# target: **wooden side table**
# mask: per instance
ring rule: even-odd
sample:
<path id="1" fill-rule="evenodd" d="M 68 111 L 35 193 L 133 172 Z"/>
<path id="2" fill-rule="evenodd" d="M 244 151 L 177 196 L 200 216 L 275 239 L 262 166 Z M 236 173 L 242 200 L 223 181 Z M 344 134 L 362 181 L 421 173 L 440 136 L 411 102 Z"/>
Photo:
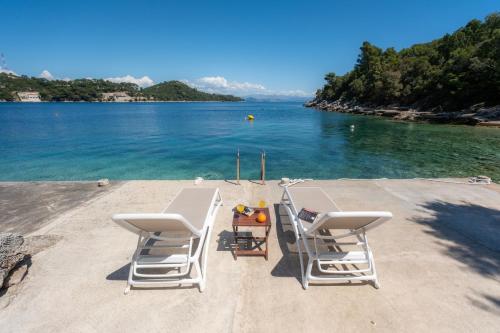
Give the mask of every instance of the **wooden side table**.
<path id="1" fill-rule="evenodd" d="M 236 261 L 238 256 L 238 255 L 255 256 L 264 256 L 267 261 L 268 259 L 268 239 L 271 228 L 271 220 L 269 210 L 269 208 L 252 208 L 256 211 L 250 216 L 248 216 L 234 212 L 232 225 L 233 229 L 235 246 L 234 249 L 234 254 Z M 256 237 L 252 235 L 242 235 L 238 227 L 264 228 L 265 233 L 265 237 Z M 267 216 L 266 222 L 261 223 L 257 221 L 257 215 L 261 212 Z M 250 242 L 250 248 L 242 249 L 240 244 L 241 240 Z M 265 245 L 265 249 L 261 249 L 263 245 Z"/>

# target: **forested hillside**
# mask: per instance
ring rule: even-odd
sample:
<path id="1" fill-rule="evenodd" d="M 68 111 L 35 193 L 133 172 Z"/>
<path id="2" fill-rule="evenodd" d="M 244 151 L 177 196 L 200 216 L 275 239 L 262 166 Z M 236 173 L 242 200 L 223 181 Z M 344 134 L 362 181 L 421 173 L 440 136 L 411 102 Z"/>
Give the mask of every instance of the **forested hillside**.
<path id="1" fill-rule="evenodd" d="M 39 92 L 42 100 L 47 101 L 97 101 L 101 99 L 101 94 L 107 92 L 121 91 L 126 92 L 131 96 L 136 96 L 139 92 L 139 87 L 131 83 L 115 83 L 100 79 L 78 79 L 69 81 L 59 80 L 49 80 L 38 78 L 23 76 L 17 76 L 4 73 L 0 73 L 0 100 L 15 101 L 14 93 L 21 91 L 35 91 Z"/>
<path id="2" fill-rule="evenodd" d="M 182 101 L 186 100 L 193 101 L 241 101 L 241 98 L 229 95 L 212 94 L 200 91 L 191 87 L 180 81 L 168 81 L 143 89 L 142 92 L 146 97 L 151 97 L 156 100 L 167 101 Z"/>
<path id="3" fill-rule="evenodd" d="M 479 20 L 472 20 L 464 27 L 453 33 L 428 43 L 414 45 L 398 52 L 393 48 L 383 49 L 364 41 L 355 68 L 344 75 L 338 76 L 331 72 L 324 77 L 327 82 L 323 88 L 317 91 L 315 102 L 325 101 L 329 102 L 338 101 L 354 103 L 358 105 L 374 107 L 392 105 L 407 106 L 419 109 L 442 111 L 454 111 L 466 108 L 478 103 L 483 103 L 487 106 L 500 104 L 500 15 L 495 13 L 485 18 L 483 22 Z"/>
<path id="4" fill-rule="evenodd" d="M 26 91 L 38 91 L 43 101 L 87 101 L 89 102 L 102 100 L 102 94 L 112 92 L 125 92 L 130 96 L 141 100 L 146 99 L 152 101 L 240 101 L 243 99 L 229 95 L 212 94 L 199 91 L 179 81 L 171 81 L 165 82 L 143 89 L 132 83 L 115 83 L 100 79 L 51 80 L 44 79 L 25 76 L 18 76 L 4 73 L 0 73 L 0 100 L 13 101 L 16 99 L 15 93 Z"/>

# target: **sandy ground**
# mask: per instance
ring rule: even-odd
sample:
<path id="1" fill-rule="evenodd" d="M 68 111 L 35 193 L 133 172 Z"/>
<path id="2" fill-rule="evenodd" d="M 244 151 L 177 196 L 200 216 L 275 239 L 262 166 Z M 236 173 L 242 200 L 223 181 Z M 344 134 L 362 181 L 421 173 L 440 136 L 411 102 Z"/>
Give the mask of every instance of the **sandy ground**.
<path id="1" fill-rule="evenodd" d="M 377 291 L 371 284 L 346 284 L 331 286 L 312 286 L 306 291 L 301 288 L 295 242 L 288 219 L 278 207 L 282 189 L 273 181 L 264 186 L 246 182 L 239 186 L 222 181 L 206 181 L 200 186 L 220 188 L 224 203 L 218 214 L 209 248 L 208 279 L 206 292 L 200 293 L 197 288 L 133 289 L 129 295 L 123 296 L 131 256 L 136 244 L 136 236 L 111 222 L 110 215 L 120 212 L 160 212 L 183 186 L 192 186 L 192 181 L 129 181 L 60 214 L 38 229 L 35 233 L 57 235 L 63 237 L 56 245 L 35 255 L 29 274 L 8 306 L 0 310 L 0 332 L 121 332 L 125 331 L 170 332 L 273 332 L 394 331 L 417 332 L 498 332 L 500 325 L 500 185 L 477 186 L 415 180 L 374 180 L 369 181 L 315 181 L 308 184 L 323 187 L 343 210 L 390 210 L 394 215 L 394 219 L 369 233 L 370 243 L 374 253 L 381 285 Z M 231 208 L 242 199 L 249 204 L 256 204 L 262 198 L 270 204 L 273 225 L 271 233 L 269 261 L 256 257 L 234 259 L 227 245 L 231 240 Z"/>

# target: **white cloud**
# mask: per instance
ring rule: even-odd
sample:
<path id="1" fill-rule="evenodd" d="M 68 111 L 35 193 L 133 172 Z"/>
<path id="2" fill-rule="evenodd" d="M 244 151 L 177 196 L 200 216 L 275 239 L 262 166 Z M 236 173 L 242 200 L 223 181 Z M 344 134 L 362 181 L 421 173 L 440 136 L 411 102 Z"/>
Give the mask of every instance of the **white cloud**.
<path id="1" fill-rule="evenodd" d="M 207 77 L 203 77 L 199 78 L 194 81 L 190 81 L 184 80 L 185 83 L 191 86 L 200 90 L 212 93 L 233 94 L 239 95 L 243 95 L 251 93 L 262 93 L 266 91 L 266 88 L 261 84 L 246 82 L 229 81 L 225 78 L 221 76 L 211 76 Z"/>
<path id="2" fill-rule="evenodd" d="M 229 81 L 225 78 L 220 76 L 215 76 L 213 77 L 203 77 L 198 79 L 197 82 L 200 85 L 207 87 L 207 88 L 235 90 L 235 91 L 240 90 L 263 90 L 267 89 L 263 85 L 246 82 Z"/>
<path id="3" fill-rule="evenodd" d="M 193 81 L 184 80 L 183 82 L 191 86 L 200 90 L 212 93 L 231 94 L 242 96 L 246 96 L 254 94 L 263 95 L 282 95 L 286 96 L 309 97 L 313 95 L 312 93 L 308 93 L 301 90 L 296 90 L 278 91 L 267 89 L 264 85 L 256 83 L 231 81 L 227 80 L 225 77 L 219 76 L 208 76 L 199 78 Z"/>
<path id="4" fill-rule="evenodd" d="M 47 70 L 43 70 L 40 74 L 39 77 L 42 78 L 49 80 L 49 81 L 54 80 L 60 80 L 68 82 L 73 80 L 72 79 L 67 77 L 62 78 L 56 77 L 51 73 Z"/>
<path id="5" fill-rule="evenodd" d="M 132 83 L 136 84 L 141 87 L 148 87 L 153 85 L 154 81 L 150 78 L 148 76 L 144 76 L 140 78 L 136 78 L 130 75 L 125 75 L 127 76 L 119 77 L 105 78 L 104 80 L 117 83 Z"/>
<path id="6" fill-rule="evenodd" d="M 54 80 L 54 76 L 47 70 L 43 70 L 39 76 L 42 78 L 49 80 Z"/>
<path id="7" fill-rule="evenodd" d="M 228 86 L 228 82 L 225 78 L 220 76 L 215 76 L 217 77 L 203 77 L 196 80 L 201 84 L 211 87 L 220 88 L 227 88 Z"/>
<path id="8" fill-rule="evenodd" d="M 0 73 L 12 74 L 13 75 L 18 76 L 18 74 L 11 70 L 6 68 L 2 68 L 0 65 Z"/>

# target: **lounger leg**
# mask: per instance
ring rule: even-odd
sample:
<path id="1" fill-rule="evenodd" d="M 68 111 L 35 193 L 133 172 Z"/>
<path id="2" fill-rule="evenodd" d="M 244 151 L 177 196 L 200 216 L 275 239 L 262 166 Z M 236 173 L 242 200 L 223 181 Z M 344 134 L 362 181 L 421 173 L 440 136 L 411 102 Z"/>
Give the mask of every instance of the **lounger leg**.
<path id="1" fill-rule="evenodd" d="M 133 276 L 134 267 L 135 261 L 135 252 L 134 255 L 130 264 L 130 268 L 128 277 L 127 281 L 127 285 L 124 291 L 124 295 L 126 295 L 130 292 Z"/>
<path id="2" fill-rule="evenodd" d="M 201 267 L 200 266 L 198 261 L 195 262 L 195 266 L 199 271 L 199 275 L 201 279 L 201 281 L 199 285 L 200 292 L 203 292 L 205 288 L 206 284 L 207 272 L 208 250 L 209 243 L 211 238 L 212 227 L 208 227 L 210 228 L 207 231 L 207 236 L 204 242 L 202 250 L 201 259 L 202 260 Z"/>
<path id="3" fill-rule="evenodd" d="M 206 288 L 206 284 L 205 281 L 201 281 L 199 285 L 199 290 L 200 292 L 204 292 L 205 288 Z"/>
<path id="4" fill-rule="evenodd" d="M 126 295 L 130 292 L 131 288 L 130 284 L 127 284 L 126 288 L 124 290 L 124 295 Z"/>
<path id="5" fill-rule="evenodd" d="M 130 268 L 127 281 L 127 285 L 124 291 L 124 295 L 126 295 L 130 292 L 132 284 L 133 284 L 133 276 L 134 268 L 138 255 L 141 253 L 142 249 L 142 235 L 139 235 L 138 240 L 137 246 L 132 258 L 130 265 Z"/>
<path id="6" fill-rule="evenodd" d="M 196 272 L 196 280 L 200 281 L 194 284 L 198 284 L 200 293 L 201 292 L 203 292 L 205 288 L 205 282 L 203 273 L 202 273 L 199 261 L 197 260 L 198 261 L 194 261 L 193 265 Z"/>
<path id="7" fill-rule="evenodd" d="M 309 279 L 311 276 L 312 267 L 315 259 L 314 258 L 311 254 L 311 251 L 307 242 L 307 237 L 306 239 L 303 235 L 302 238 L 303 242 L 308 258 L 308 263 L 305 271 L 303 277 L 303 287 L 306 291 L 309 285 Z"/>
<path id="8" fill-rule="evenodd" d="M 309 284 L 309 277 L 311 274 L 312 267 L 314 260 L 315 259 L 309 258 L 308 259 L 308 263 L 304 278 L 304 289 L 306 289 L 307 291 Z"/>
<path id="9" fill-rule="evenodd" d="M 380 288 L 380 284 L 378 280 L 378 278 L 375 272 L 375 267 L 374 270 L 374 276 L 375 276 L 373 281 L 373 285 L 375 289 L 379 289 Z"/>
<path id="10" fill-rule="evenodd" d="M 296 237 L 296 241 L 299 253 L 300 270 L 301 278 L 301 282 L 305 290 L 307 288 L 304 283 L 305 283 L 304 272 L 303 256 L 300 243 L 301 241 L 299 237 Z"/>
<path id="11" fill-rule="evenodd" d="M 133 276 L 134 268 L 136 260 L 136 256 L 137 252 L 140 252 L 139 248 L 134 254 L 132 260 L 130 264 L 130 268 L 127 283 L 127 285 L 124 291 L 124 295 L 126 295 L 130 292 L 132 283 L 133 283 Z"/>
<path id="12" fill-rule="evenodd" d="M 200 265 L 198 262 L 195 263 L 195 267 L 197 267 L 198 274 L 200 278 L 199 289 L 200 292 L 203 292 L 205 290 L 206 284 L 206 262 L 205 255 L 203 252 L 202 257 L 202 262 L 201 268 Z M 204 249 L 204 253 L 206 250 L 207 249 Z"/>
<path id="13" fill-rule="evenodd" d="M 379 289 L 380 285 L 378 279 L 376 269 L 375 262 L 372 251 L 371 250 L 368 243 L 368 238 L 365 232 L 362 235 L 362 239 L 364 242 L 364 248 L 365 250 L 368 254 L 369 261 L 372 268 L 372 274 L 373 278 L 372 282 L 375 289 Z"/>
<path id="14" fill-rule="evenodd" d="M 373 255 L 370 249 L 369 250 L 369 258 L 371 262 L 373 275 L 374 277 L 373 284 L 374 288 L 379 289 L 380 287 L 380 283 L 379 283 L 374 260 Z"/>

